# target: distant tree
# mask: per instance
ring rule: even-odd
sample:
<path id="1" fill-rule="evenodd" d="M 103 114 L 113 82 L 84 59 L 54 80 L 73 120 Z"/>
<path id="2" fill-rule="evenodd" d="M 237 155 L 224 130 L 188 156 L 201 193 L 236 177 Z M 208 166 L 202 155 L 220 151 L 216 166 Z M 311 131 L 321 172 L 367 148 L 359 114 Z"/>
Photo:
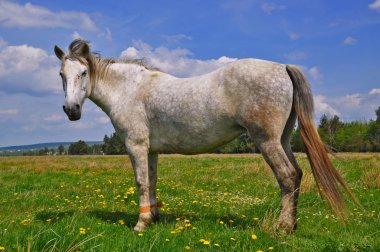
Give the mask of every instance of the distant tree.
<path id="1" fill-rule="evenodd" d="M 327 117 L 325 114 L 321 117 L 319 126 L 318 131 L 323 141 L 330 146 L 335 147 L 335 137 L 338 131 L 343 125 L 343 124 L 340 120 L 340 118 L 336 115 L 335 115 L 331 118 Z"/>
<path id="2" fill-rule="evenodd" d="M 295 127 L 297 128 L 292 132 L 291 141 L 290 141 L 292 149 L 295 152 L 304 152 L 305 150 L 302 140 L 300 132 L 300 128 L 299 127 Z"/>
<path id="3" fill-rule="evenodd" d="M 89 148 L 89 147 L 83 140 L 79 140 L 78 142 L 70 144 L 69 148 L 68 149 L 68 154 L 73 155 L 83 155 L 88 154 Z"/>
<path id="4" fill-rule="evenodd" d="M 121 136 L 121 135 L 116 132 L 115 131 L 109 138 L 106 134 L 105 136 L 103 142 L 104 140 L 104 143 L 102 147 L 102 151 L 106 154 L 118 155 L 123 154 L 127 154 L 127 150 L 126 149 L 125 144 Z"/>
<path id="5" fill-rule="evenodd" d="M 380 151 L 380 107 L 375 111 L 376 115 L 376 119 L 375 121 L 371 121 L 368 126 L 368 130 L 366 135 L 366 139 L 370 144 L 371 146 L 370 151 L 372 151 L 376 152 Z"/>
<path id="6" fill-rule="evenodd" d="M 61 143 L 58 148 L 58 153 L 59 155 L 63 155 L 65 153 L 65 149 L 63 145 Z"/>

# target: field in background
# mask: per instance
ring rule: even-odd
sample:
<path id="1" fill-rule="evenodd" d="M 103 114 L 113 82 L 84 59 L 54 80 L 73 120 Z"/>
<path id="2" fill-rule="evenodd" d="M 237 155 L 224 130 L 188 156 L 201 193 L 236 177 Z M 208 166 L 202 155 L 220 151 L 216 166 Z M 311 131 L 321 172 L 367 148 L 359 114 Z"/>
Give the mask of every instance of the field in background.
<path id="1" fill-rule="evenodd" d="M 132 169 L 128 158 L 124 156 L 102 156 L 10 157 L 0 157 L 0 250 L 11 251 L 206 251 L 380 251 L 380 154 L 342 154 L 335 158 L 334 163 L 366 210 L 361 209 L 348 202 L 349 209 L 346 226 L 341 224 L 318 196 L 308 163 L 304 155 L 297 156 L 305 175 L 302 184 L 299 205 L 299 224 L 295 235 L 287 236 L 277 232 L 273 227 L 278 214 L 280 191 L 273 174 L 260 155 L 206 155 L 196 156 L 164 155 L 159 158 L 159 170 L 158 195 L 165 205 L 161 210 L 161 221 L 143 233 L 134 233 L 130 230 L 137 220 L 138 204 Z"/>

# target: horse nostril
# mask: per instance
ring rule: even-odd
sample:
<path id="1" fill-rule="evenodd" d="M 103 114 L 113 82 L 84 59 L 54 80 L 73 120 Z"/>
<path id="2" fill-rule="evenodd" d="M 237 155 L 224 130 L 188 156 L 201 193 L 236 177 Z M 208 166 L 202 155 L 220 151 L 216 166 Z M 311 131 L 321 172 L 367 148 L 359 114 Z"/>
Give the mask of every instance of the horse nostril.
<path id="1" fill-rule="evenodd" d="M 66 107 L 67 106 L 63 105 L 63 109 L 66 113 Z"/>
<path id="2" fill-rule="evenodd" d="M 79 110 L 80 109 L 80 105 L 78 104 L 76 104 L 76 109 Z"/>

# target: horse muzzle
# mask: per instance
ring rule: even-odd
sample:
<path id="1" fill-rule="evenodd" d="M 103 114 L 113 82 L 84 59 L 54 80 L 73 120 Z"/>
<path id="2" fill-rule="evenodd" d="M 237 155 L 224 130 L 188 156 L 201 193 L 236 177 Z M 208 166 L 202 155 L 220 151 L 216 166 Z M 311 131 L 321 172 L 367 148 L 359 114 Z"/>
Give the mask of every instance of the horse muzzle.
<path id="1" fill-rule="evenodd" d="M 63 109 L 66 114 L 67 114 L 69 120 L 74 121 L 79 120 L 81 117 L 81 106 L 78 104 L 73 105 L 75 106 L 69 106 L 63 105 Z"/>

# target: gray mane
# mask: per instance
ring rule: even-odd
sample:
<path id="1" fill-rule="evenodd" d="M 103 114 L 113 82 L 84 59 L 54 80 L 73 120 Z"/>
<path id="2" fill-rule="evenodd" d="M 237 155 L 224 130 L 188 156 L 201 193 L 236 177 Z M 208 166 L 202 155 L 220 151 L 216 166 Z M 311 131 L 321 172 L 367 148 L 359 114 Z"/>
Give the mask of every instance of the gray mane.
<path id="1" fill-rule="evenodd" d="M 85 47 L 90 48 L 90 44 L 88 41 L 81 39 L 75 39 L 69 46 L 69 54 L 65 56 L 69 59 L 77 60 L 89 68 L 90 78 L 93 82 L 97 79 L 102 79 L 106 77 L 108 73 L 109 66 L 115 63 L 132 64 L 138 65 L 152 71 L 161 71 L 157 68 L 146 64 L 145 59 L 130 59 L 126 58 L 122 59 L 114 58 L 102 58 L 100 54 L 96 52 L 89 51 L 88 55 L 84 56 L 83 52 Z"/>

